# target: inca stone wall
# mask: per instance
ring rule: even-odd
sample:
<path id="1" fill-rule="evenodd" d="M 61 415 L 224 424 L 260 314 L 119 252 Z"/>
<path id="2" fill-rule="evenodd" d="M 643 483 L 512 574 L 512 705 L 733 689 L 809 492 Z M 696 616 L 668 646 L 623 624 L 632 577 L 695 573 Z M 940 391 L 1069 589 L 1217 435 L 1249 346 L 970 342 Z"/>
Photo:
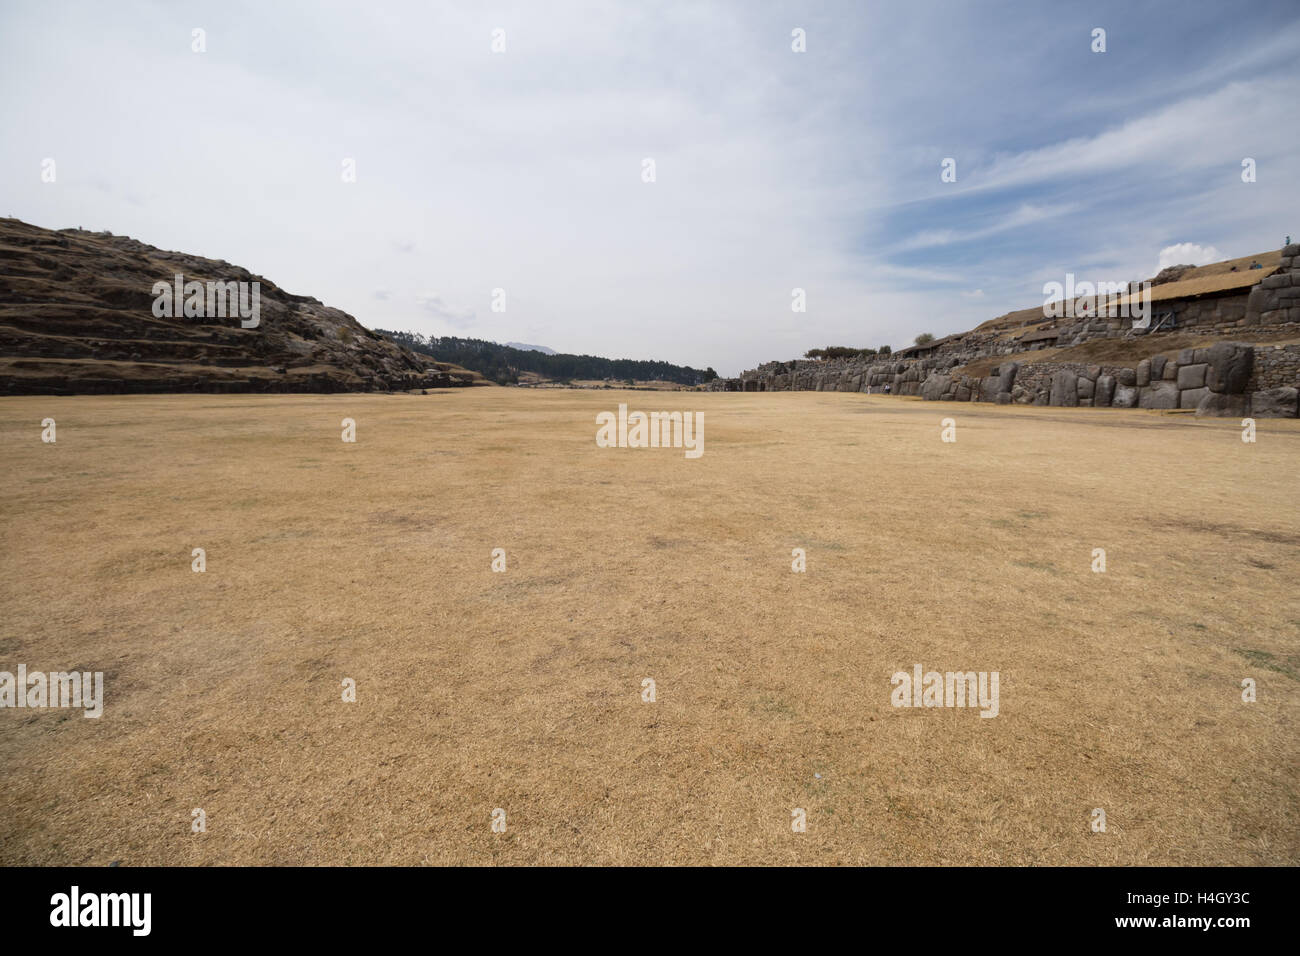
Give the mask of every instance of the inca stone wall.
<path id="1" fill-rule="evenodd" d="M 767 363 L 734 379 L 717 379 L 709 388 L 728 391 L 843 391 L 896 394 L 938 401 L 976 401 L 1071 407 L 1102 407 L 1194 410 L 1201 416 L 1297 417 L 1300 413 L 1300 345 L 1262 345 L 1223 341 L 1207 347 L 1181 350 L 1174 359 L 1154 353 L 1134 367 L 1017 361 L 1033 351 L 992 332 L 968 332 L 941 340 L 923 358 L 904 355 L 823 361 L 803 360 Z M 1175 312 L 1179 332 L 1232 335 L 1249 326 L 1252 334 L 1297 333 L 1300 322 L 1300 243 L 1284 248 L 1279 269 L 1248 291 L 1163 301 L 1152 309 L 1156 313 Z M 1071 346 L 1096 338 L 1143 334 L 1120 319 L 1089 319 L 1058 328 L 1055 339 L 1035 336 L 1035 345 Z M 960 370 L 972 361 L 1008 355 L 1008 359 L 981 376 L 966 375 Z M 1158 351 L 1162 332 L 1146 335 L 1152 352 Z"/>

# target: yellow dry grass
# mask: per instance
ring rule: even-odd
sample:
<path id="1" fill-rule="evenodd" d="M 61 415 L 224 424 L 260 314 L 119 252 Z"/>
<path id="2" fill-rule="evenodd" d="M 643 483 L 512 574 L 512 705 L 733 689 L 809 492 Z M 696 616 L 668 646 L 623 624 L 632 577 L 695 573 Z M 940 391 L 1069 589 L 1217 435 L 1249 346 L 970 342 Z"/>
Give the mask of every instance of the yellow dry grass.
<path id="1" fill-rule="evenodd" d="M 949 405 L 882 396 L 812 393 L 745 395 L 474 389 L 422 395 L 11 398 L 0 401 L 1 668 L 104 670 L 107 702 L 100 720 L 56 710 L 0 710 L 0 862 L 51 864 L 664 864 L 1294 864 L 1300 861 L 1296 725 L 1300 671 L 1300 512 L 1295 505 L 1300 422 L 1260 420 L 1257 444 L 1242 443 L 1237 423 L 1137 411 Z M 706 453 L 596 448 L 594 415 L 617 404 L 704 412 Z M 936 670 L 1000 671 L 1002 713 L 890 707 L 890 675 L 918 663 Z M 791 548 L 807 548 L 808 573 L 791 573 Z M 57 419 L 57 445 L 40 442 L 42 418 Z M 955 417 L 958 441 L 940 442 L 940 418 Z M 339 441 L 343 417 L 357 420 L 357 443 Z M 191 834 L 191 809 L 207 811 L 207 833 Z M 1244 677 L 1258 680 L 1258 703 L 1241 702 Z M 1091 573 L 1092 548 L 1107 550 L 1107 573 Z M 342 703 L 340 681 L 356 679 L 358 703 Z M 190 571 L 194 547 L 207 549 L 207 573 Z M 1089 814 L 1104 808 L 1108 832 L 1090 833 Z M 808 832 L 790 831 L 795 807 L 807 809 Z M 506 573 L 489 570 L 495 547 L 508 552 Z M 506 833 L 489 829 L 495 807 L 507 810 Z M 645 677 L 657 681 L 657 703 L 640 700 Z"/>

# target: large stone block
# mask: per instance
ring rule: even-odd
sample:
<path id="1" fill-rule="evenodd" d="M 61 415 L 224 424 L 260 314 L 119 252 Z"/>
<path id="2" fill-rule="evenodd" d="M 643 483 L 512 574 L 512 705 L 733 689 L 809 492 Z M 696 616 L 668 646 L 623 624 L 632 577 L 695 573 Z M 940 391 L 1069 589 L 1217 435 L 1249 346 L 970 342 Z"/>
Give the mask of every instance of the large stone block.
<path id="1" fill-rule="evenodd" d="M 1179 391 L 1175 383 L 1161 381 L 1141 390 L 1138 407 L 1148 409 L 1174 409 L 1179 407 Z"/>
<path id="2" fill-rule="evenodd" d="M 1242 394 L 1224 394 L 1208 392 L 1202 399 L 1196 410 L 1197 416 L 1237 418 L 1238 417 L 1249 417 L 1251 406 L 1249 396 Z"/>
<path id="3" fill-rule="evenodd" d="M 1208 365 L 1206 383 L 1212 391 L 1228 394 L 1237 394 L 1245 391 L 1253 370 L 1254 358 L 1254 348 L 1248 344 L 1233 342 L 1219 342 L 1207 349 Z"/>
<path id="4" fill-rule="evenodd" d="M 1205 385 L 1207 364 L 1188 364 L 1179 366 L 1176 383 L 1180 389 L 1199 389 Z"/>
<path id="5" fill-rule="evenodd" d="M 1253 393 L 1251 400 L 1252 416 L 1259 418 L 1286 417 L 1293 418 L 1298 417 L 1298 400 L 1300 400 L 1300 390 L 1292 387 L 1278 387 Z"/>
<path id="6" fill-rule="evenodd" d="M 1204 397 L 1211 394 L 1208 388 L 1202 387 L 1179 390 L 1179 407 L 1185 409 L 1196 409 Z"/>
<path id="7" fill-rule="evenodd" d="M 997 394 L 1001 391 L 1001 381 L 1000 377 L 991 375 L 985 377 L 980 384 L 980 388 L 979 401 L 992 402 L 996 401 Z"/>
<path id="8" fill-rule="evenodd" d="M 1178 370 L 1181 364 L 1175 361 L 1168 361 L 1165 364 L 1160 378 L 1165 381 L 1176 382 Z"/>
<path id="9" fill-rule="evenodd" d="M 1121 408 L 1132 408 L 1137 406 L 1139 395 L 1139 389 L 1134 386 L 1117 385 L 1112 400 L 1112 407 Z"/>
<path id="10" fill-rule="evenodd" d="M 1263 313 L 1277 308 L 1278 299 L 1274 291 L 1266 289 L 1256 285 L 1251 291 L 1247 300 L 1247 313 Z"/>
<path id="11" fill-rule="evenodd" d="M 1084 376 L 1080 376 L 1077 380 L 1077 390 L 1079 399 L 1091 399 L 1094 395 L 1095 389 L 1095 385 L 1094 381 Z"/>
<path id="12" fill-rule="evenodd" d="M 1132 369 L 1124 368 L 1118 370 L 1116 377 L 1117 385 L 1122 386 L 1131 387 L 1137 384 L 1136 372 Z"/>
<path id="13" fill-rule="evenodd" d="M 923 400 L 936 401 L 942 399 L 944 394 L 952 385 L 951 376 L 933 373 L 925 381 L 920 389 Z"/>
<path id="14" fill-rule="evenodd" d="M 1116 385 L 1114 376 L 1107 374 L 1102 374 L 1097 378 L 1094 396 L 1094 404 L 1099 407 L 1110 407 Z"/>
<path id="15" fill-rule="evenodd" d="M 1168 359 L 1162 355 L 1151 356 L 1150 362 L 1151 376 L 1151 380 L 1159 380 L 1162 378 Z"/>
<path id="16" fill-rule="evenodd" d="M 1053 406 L 1061 406 L 1072 407 L 1077 405 L 1078 397 L 1076 381 L 1077 377 L 1074 372 L 1067 370 L 1061 370 L 1053 374 L 1051 381 L 1049 404 Z"/>
<path id="17" fill-rule="evenodd" d="M 1014 362 L 1000 367 L 999 371 L 1000 375 L 1000 391 L 1007 392 L 1011 392 L 1014 388 L 1016 376 L 1020 368 L 1020 364 Z"/>
<path id="18" fill-rule="evenodd" d="M 1152 363 L 1150 359 L 1144 359 L 1139 362 L 1135 372 L 1135 384 L 1139 387 L 1146 387 L 1150 383 L 1152 375 Z"/>

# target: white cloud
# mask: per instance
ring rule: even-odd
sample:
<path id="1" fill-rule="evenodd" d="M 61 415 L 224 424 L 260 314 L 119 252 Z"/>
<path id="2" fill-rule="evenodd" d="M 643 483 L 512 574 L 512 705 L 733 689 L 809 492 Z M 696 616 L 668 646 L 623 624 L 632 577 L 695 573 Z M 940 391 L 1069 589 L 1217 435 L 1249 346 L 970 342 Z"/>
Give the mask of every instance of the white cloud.
<path id="1" fill-rule="evenodd" d="M 998 220 L 978 228 L 962 231 L 951 229 L 923 231 L 894 246 L 896 250 L 906 251 L 961 242 L 966 242 L 985 238 L 1071 214 L 1078 210 L 1078 204 L 1064 204 L 1052 206 L 1043 206 L 1031 204 L 1022 204 L 1007 213 Z"/>
<path id="2" fill-rule="evenodd" d="M 1173 265 L 1188 264 L 1195 266 L 1199 266 L 1221 261 L 1229 257 L 1222 254 L 1214 246 L 1188 242 L 1184 242 L 1165 247 L 1160 250 L 1157 271 Z"/>

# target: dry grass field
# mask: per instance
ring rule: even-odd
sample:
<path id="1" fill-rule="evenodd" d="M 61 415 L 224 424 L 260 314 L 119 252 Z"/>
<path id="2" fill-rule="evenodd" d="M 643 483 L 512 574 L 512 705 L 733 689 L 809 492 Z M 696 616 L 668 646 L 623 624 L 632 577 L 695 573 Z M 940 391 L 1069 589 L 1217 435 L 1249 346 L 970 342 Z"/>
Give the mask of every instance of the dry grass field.
<path id="1" fill-rule="evenodd" d="M 1237 422 L 1141 411 L 1003 407 L 831 393 L 729 394 L 494 390 L 407 395 L 8 398 L 0 401 L 0 670 L 103 670 L 107 703 L 100 720 L 64 710 L 0 709 L 0 864 L 1295 864 L 1300 862 L 1300 507 L 1300 422 L 1260 420 L 1256 444 L 1242 443 Z M 595 414 L 617 406 L 704 412 L 706 453 L 596 448 Z M 918 663 L 932 669 L 1000 672 L 1000 711 L 892 708 L 890 675 Z M 57 419 L 57 444 L 41 443 L 42 418 Z M 791 573 L 791 550 L 807 549 L 807 573 Z M 957 442 L 939 441 L 944 416 L 956 418 Z M 791 832 L 791 809 L 807 810 L 807 833 Z M 342 418 L 356 419 L 357 443 L 340 441 Z M 1093 807 L 1107 811 L 1107 832 L 1089 831 Z M 192 809 L 206 810 L 207 833 L 191 833 Z M 1240 700 L 1245 677 L 1258 681 L 1258 702 Z M 1107 572 L 1092 573 L 1092 548 L 1106 549 Z M 342 679 L 356 679 L 357 703 L 342 702 Z M 206 549 L 206 572 L 191 571 L 191 549 Z M 507 832 L 491 832 L 490 813 L 505 808 Z M 657 702 L 640 699 L 645 677 L 656 680 Z M 490 570 L 496 547 L 507 551 L 507 571 Z"/>

